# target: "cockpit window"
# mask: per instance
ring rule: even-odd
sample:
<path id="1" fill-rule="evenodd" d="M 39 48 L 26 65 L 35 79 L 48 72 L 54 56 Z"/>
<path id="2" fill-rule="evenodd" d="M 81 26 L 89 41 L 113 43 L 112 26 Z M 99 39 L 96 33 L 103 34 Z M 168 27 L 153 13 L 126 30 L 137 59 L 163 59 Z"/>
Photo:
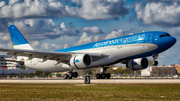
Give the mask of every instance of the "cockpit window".
<path id="1" fill-rule="evenodd" d="M 159 36 L 161 37 L 165 37 L 164 33 L 163 35 Z"/>
<path id="2" fill-rule="evenodd" d="M 167 33 L 165 34 L 160 35 L 160 37 L 164 37 L 169 36 L 171 35 Z"/>
<path id="3" fill-rule="evenodd" d="M 166 36 L 170 36 L 170 34 L 166 34 Z"/>

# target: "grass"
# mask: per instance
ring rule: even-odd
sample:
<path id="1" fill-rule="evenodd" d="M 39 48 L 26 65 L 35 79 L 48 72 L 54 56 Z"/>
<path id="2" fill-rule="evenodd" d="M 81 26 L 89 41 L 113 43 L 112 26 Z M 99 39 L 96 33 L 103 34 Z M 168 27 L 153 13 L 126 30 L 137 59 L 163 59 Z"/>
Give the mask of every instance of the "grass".
<path id="1" fill-rule="evenodd" d="M 57 101 L 61 100 L 70 101 L 98 101 L 102 100 L 111 101 L 117 100 L 115 101 L 126 100 L 141 100 L 145 101 L 145 100 L 149 101 L 154 100 L 164 101 L 168 100 L 180 100 L 180 88 L 179 84 L 92 84 L 88 85 L 82 84 L 8 84 L 0 83 L 0 101 L 30 101 L 34 100 L 45 101 Z"/>

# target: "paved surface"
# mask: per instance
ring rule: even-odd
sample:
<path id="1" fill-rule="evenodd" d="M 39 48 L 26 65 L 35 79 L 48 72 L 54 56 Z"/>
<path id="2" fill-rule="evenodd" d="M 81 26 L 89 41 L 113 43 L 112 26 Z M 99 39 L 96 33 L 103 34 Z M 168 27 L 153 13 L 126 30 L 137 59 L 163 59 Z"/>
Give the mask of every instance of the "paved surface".
<path id="1" fill-rule="evenodd" d="M 89 82 L 94 83 L 118 83 L 127 84 L 125 83 L 129 84 L 136 83 L 147 84 L 145 83 L 149 84 L 160 83 L 166 84 L 171 83 L 179 83 L 180 85 L 180 79 L 115 79 L 105 80 L 107 79 L 103 80 L 91 79 L 91 81 Z M 38 80 L 40 79 L 34 80 L 26 80 L 28 79 L 24 80 L 2 80 L 4 79 L 0 80 L 0 83 L 84 83 L 84 80 L 82 79 L 78 80 L 80 79 L 74 80 L 51 80 L 47 79 L 47 80 L 42 79 Z"/>

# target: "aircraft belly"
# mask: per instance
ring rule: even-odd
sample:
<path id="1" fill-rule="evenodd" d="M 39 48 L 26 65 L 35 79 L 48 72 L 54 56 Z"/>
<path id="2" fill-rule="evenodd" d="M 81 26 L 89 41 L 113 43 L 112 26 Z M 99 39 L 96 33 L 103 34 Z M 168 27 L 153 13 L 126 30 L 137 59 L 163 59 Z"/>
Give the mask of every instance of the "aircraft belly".
<path id="1" fill-rule="evenodd" d="M 110 55 L 111 56 L 102 59 L 98 61 L 93 62 L 91 66 L 104 65 L 110 64 L 113 63 L 113 62 L 123 58 L 129 57 L 135 55 L 141 54 L 157 49 L 158 46 L 154 44 L 138 44 L 136 45 L 125 45 L 120 47 L 122 48 L 119 48 L 119 46 L 108 48 L 104 48 L 102 53 L 105 53 Z"/>
<path id="2" fill-rule="evenodd" d="M 143 44 L 139 45 L 132 45 L 122 46 L 122 48 L 118 49 L 116 49 L 113 53 L 112 51 L 112 55 L 118 58 L 118 59 L 125 58 L 131 56 L 142 54 L 156 49 L 158 48 L 158 46 L 154 44 Z"/>
<path id="3" fill-rule="evenodd" d="M 48 60 L 44 62 L 39 62 L 35 61 L 36 60 L 38 59 L 34 59 L 34 61 L 36 62 L 38 63 L 34 64 L 33 60 L 32 59 L 32 63 L 31 61 L 26 61 L 25 63 L 25 67 L 32 69 L 41 71 L 56 72 L 60 72 L 69 70 L 69 65 L 62 63 L 60 63 L 56 65 L 57 62 L 52 60 Z"/>

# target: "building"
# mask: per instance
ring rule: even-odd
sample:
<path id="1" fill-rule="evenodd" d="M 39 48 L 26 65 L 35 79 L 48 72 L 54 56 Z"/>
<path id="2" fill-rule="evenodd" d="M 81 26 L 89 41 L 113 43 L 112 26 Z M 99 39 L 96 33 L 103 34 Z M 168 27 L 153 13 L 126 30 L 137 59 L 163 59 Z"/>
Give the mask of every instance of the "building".
<path id="1" fill-rule="evenodd" d="M 3 75 L 4 73 L 3 65 L 4 66 L 6 66 L 5 70 L 5 74 L 8 75 L 12 74 L 13 71 L 15 75 L 16 74 L 20 74 L 20 72 L 23 72 L 24 74 L 35 73 L 36 70 L 27 69 L 27 68 L 23 70 L 21 69 L 20 68 L 19 64 L 18 66 L 16 62 L 4 61 L 0 61 L 0 75 Z M 10 59 L 8 60 L 12 59 L 11 60 L 13 59 L 11 55 L 0 55 L 0 59 Z"/>
<path id="2" fill-rule="evenodd" d="M 143 70 L 141 70 L 141 76 L 169 76 L 176 75 L 177 74 L 177 70 L 176 70 L 175 66 L 151 66 L 153 67 L 149 67 Z"/>
<path id="3" fill-rule="evenodd" d="M 6 61 L 0 61 L 0 69 L 3 69 L 3 66 L 6 66 L 6 69 L 16 69 L 21 67 L 16 64 L 18 63 Z M 8 59 L 8 60 L 12 59 L 12 56 L 10 55 L 0 55 L 0 59 Z M 14 60 L 14 59 L 13 58 L 13 60 Z"/>

